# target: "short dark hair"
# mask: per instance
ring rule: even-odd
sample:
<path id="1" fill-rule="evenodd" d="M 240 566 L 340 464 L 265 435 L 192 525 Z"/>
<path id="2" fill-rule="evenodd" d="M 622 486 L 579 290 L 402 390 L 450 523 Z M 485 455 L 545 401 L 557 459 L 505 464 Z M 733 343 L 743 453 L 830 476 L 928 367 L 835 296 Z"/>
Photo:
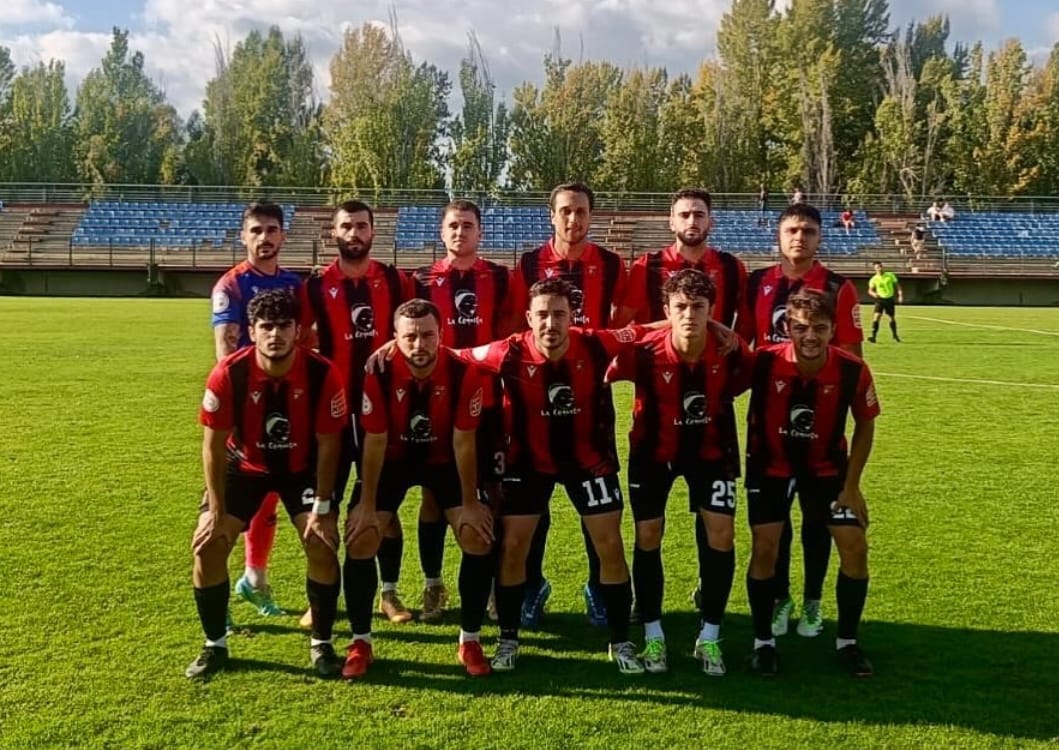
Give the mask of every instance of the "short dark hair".
<path id="1" fill-rule="evenodd" d="M 244 210 L 241 220 L 241 225 L 245 225 L 246 221 L 251 218 L 272 218 L 277 220 L 282 229 L 284 226 L 284 212 L 282 207 L 274 203 L 264 201 L 250 203 Z"/>
<path id="2" fill-rule="evenodd" d="M 528 298 L 531 303 L 535 297 L 546 296 L 560 296 L 565 297 L 572 310 L 575 308 L 574 293 L 574 286 L 567 281 L 561 278 L 548 278 L 536 282 L 528 289 Z"/>
<path id="3" fill-rule="evenodd" d="M 822 218 L 819 210 L 807 203 L 802 202 L 788 205 L 781 213 L 777 220 L 777 226 L 785 220 L 789 218 L 806 219 L 816 223 L 818 227 L 822 227 Z"/>
<path id="4" fill-rule="evenodd" d="M 796 311 L 806 311 L 810 317 L 826 317 L 833 325 L 835 321 L 835 306 L 833 296 L 821 290 L 803 288 L 788 298 L 786 310 L 788 318 Z"/>
<path id="5" fill-rule="evenodd" d="M 671 201 L 671 207 L 681 200 L 687 199 L 690 200 L 700 200 L 704 202 L 708 210 L 712 210 L 712 199 L 710 193 L 706 190 L 702 188 L 688 187 L 683 187 L 673 194 Z"/>
<path id="6" fill-rule="evenodd" d="M 361 212 L 367 212 L 369 217 L 369 224 L 374 228 L 374 213 L 372 208 L 365 202 L 358 200 L 349 200 L 342 203 L 336 207 L 332 214 L 331 220 L 332 226 L 338 213 L 344 211 L 350 214 Z"/>
<path id="7" fill-rule="evenodd" d="M 414 298 L 401 303 L 396 309 L 394 315 L 395 327 L 396 321 L 400 318 L 418 319 L 430 316 L 434 317 L 439 326 L 441 325 L 441 319 L 439 310 L 435 304 L 428 300 L 419 298 Z"/>
<path id="8" fill-rule="evenodd" d="M 583 194 L 587 197 L 590 210 L 594 210 L 594 204 L 595 198 L 594 193 L 584 182 L 578 181 L 571 181 L 560 184 L 553 188 L 549 197 L 549 208 L 554 212 L 556 198 L 560 192 L 571 192 Z"/>
<path id="9" fill-rule="evenodd" d="M 707 275 L 696 269 L 688 268 L 679 271 L 664 282 L 662 289 L 663 299 L 667 303 L 674 294 L 682 294 L 689 298 L 706 298 L 712 306 L 716 299 L 716 287 L 712 280 Z"/>
<path id="10" fill-rule="evenodd" d="M 247 307 L 247 315 L 251 326 L 257 321 L 275 322 L 287 320 L 298 321 L 300 314 L 300 306 L 298 298 L 291 289 L 271 289 L 260 292 L 251 299 Z"/>
<path id="11" fill-rule="evenodd" d="M 455 199 L 446 205 L 441 212 L 441 221 L 444 222 L 445 218 L 449 212 L 470 212 L 474 214 L 480 227 L 481 224 L 481 211 L 478 205 L 474 202 L 468 199 Z"/>

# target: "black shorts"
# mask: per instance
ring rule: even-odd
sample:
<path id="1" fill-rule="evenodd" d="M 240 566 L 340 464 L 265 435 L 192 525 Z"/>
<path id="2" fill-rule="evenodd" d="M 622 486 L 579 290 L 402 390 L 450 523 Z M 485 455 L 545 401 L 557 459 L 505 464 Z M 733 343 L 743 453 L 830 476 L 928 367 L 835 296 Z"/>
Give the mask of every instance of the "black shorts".
<path id="1" fill-rule="evenodd" d="M 630 458 L 628 471 L 630 504 L 635 522 L 663 518 L 669 495 L 677 477 L 683 476 L 688 485 L 689 512 L 708 511 L 733 516 L 736 512 L 736 485 L 737 475 L 720 463 L 685 464 L 672 462 L 666 463 L 638 460 Z"/>
<path id="2" fill-rule="evenodd" d="M 225 498 L 226 512 L 248 524 L 260 508 L 266 496 L 270 493 L 278 493 L 290 518 L 311 510 L 315 496 L 315 477 L 309 472 L 278 477 L 273 475 L 250 475 L 229 471 L 225 477 Z M 200 514 L 208 510 L 208 502 L 205 495 L 199 509 Z"/>
<path id="3" fill-rule="evenodd" d="M 884 313 L 894 318 L 895 310 L 895 300 L 892 298 L 876 298 L 874 309 L 874 313 Z"/>
<path id="4" fill-rule="evenodd" d="M 380 512 L 397 513 L 409 489 L 419 486 L 432 491 L 439 506 L 443 511 L 462 506 L 461 486 L 460 479 L 454 463 L 441 466 L 418 465 L 412 466 L 402 462 L 391 462 L 384 464 L 378 483 L 376 499 L 376 510 Z M 362 488 L 362 481 L 359 475 L 352 492 L 350 507 L 359 504 Z"/>
<path id="5" fill-rule="evenodd" d="M 751 526 L 773 523 L 781 523 L 787 520 L 794 496 L 797 492 L 804 523 L 813 523 L 831 526 L 860 526 L 859 520 L 849 511 L 845 509 L 835 511 L 831 507 L 838 498 L 844 483 L 843 476 L 803 478 L 765 476 L 757 478 L 748 477 L 746 482 L 748 517 Z"/>
<path id="6" fill-rule="evenodd" d="M 512 468 L 503 478 L 503 496 L 500 515 L 510 516 L 527 515 L 541 515 L 546 511 L 556 484 L 562 484 L 579 515 L 588 516 L 601 514 L 623 509 L 623 500 L 617 472 L 596 476 L 588 473 L 548 475 L 528 470 L 519 470 Z"/>
<path id="7" fill-rule="evenodd" d="M 340 505 L 344 500 L 346 491 L 353 468 L 357 467 L 357 476 L 360 476 L 360 461 L 363 436 L 354 431 L 354 427 L 350 424 L 341 432 L 341 451 L 334 484 L 334 498 Z"/>
<path id="8" fill-rule="evenodd" d="M 476 435 L 478 471 L 480 482 L 499 482 L 505 473 L 506 465 L 507 438 L 503 425 L 503 413 L 499 401 L 496 406 L 483 409 Z"/>

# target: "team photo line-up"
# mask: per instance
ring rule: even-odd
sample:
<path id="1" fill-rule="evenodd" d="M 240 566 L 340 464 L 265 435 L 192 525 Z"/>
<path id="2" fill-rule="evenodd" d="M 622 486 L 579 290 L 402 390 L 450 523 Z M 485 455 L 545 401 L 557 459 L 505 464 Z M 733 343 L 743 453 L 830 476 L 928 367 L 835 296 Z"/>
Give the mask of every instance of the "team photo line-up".
<path id="1" fill-rule="evenodd" d="M 310 632 L 311 669 L 321 677 L 362 678 L 373 664 L 372 611 L 397 624 L 414 619 L 397 592 L 405 536 L 397 512 L 410 487 L 422 489 L 416 535 L 424 583 L 420 621 L 441 622 L 449 597 L 442 575 L 446 535 L 451 527 L 460 548 L 458 660 L 472 677 L 517 669 L 520 629 L 538 626 L 552 590 L 542 571 L 554 488 L 561 484 L 578 513 L 588 562 L 583 594 L 589 621 L 608 630 L 608 657 L 624 675 L 667 671 L 667 646 L 661 618 L 664 581 L 661 548 L 667 499 L 678 476 L 684 478 L 695 523 L 699 580 L 694 596 L 702 627 L 691 648 L 707 676 L 725 675 L 720 630 L 735 576 L 734 525 L 737 481 L 744 483 L 753 545 L 745 581 L 753 624 L 752 669 L 766 678 L 778 674 L 776 642 L 797 618 L 797 633 L 809 638 L 823 633 L 822 598 L 833 542 L 838 551 L 836 654 L 840 665 L 857 678 L 874 672 L 856 638 L 868 588 L 866 531 L 870 517 L 859 483 L 870 453 L 879 405 L 869 368 L 860 357 L 863 337 L 856 289 L 816 259 L 823 234 L 820 213 L 804 202 L 792 202 L 777 219 L 780 262 L 749 274 L 741 259 L 707 245 L 712 222 L 710 193 L 690 187 L 674 194 L 669 219 L 674 243 L 626 264 L 618 255 L 589 241 L 594 195 L 583 183 L 556 186 L 549 199 L 554 236 L 509 269 L 480 257 L 481 211 L 468 200 L 455 200 L 440 211 L 445 257 L 408 274 L 371 258 L 375 214 L 367 204 L 349 200 L 332 213 L 336 260 L 306 279 L 280 266 L 285 235 L 283 210 L 275 204 L 253 203 L 244 212 L 241 235 L 248 256 L 219 279 L 211 296 L 216 358 L 200 408 L 205 489 L 192 541 L 194 597 L 206 644 L 185 675 L 201 680 L 226 667 L 231 620 L 228 558 L 240 534 L 245 538 L 245 569 L 234 590 L 263 616 L 281 615 L 267 578 L 280 502 L 296 528 L 305 553 L 308 608 L 300 622 Z M 634 522 L 632 566 L 627 565 L 611 383 L 631 380 L 635 391 L 627 466 L 628 503 Z M 884 311 L 897 341 L 894 299 L 902 294 L 896 277 L 878 264 L 868 292 L 876 301 L 871 342 Z M 790 590 L 791 508 L 798 495 L 806 579 L 798 611 Z M 340 595 L 344 596 L 353 638 L 343 657 L 332 645 Z M 732 400 L 750 391 L 743 467 Z M 487 658 L 479 638 L 487 615 L 499 627 L 493 655 Z M 629 637 L 633 619 L 643 626 L 642 649 Z"/>

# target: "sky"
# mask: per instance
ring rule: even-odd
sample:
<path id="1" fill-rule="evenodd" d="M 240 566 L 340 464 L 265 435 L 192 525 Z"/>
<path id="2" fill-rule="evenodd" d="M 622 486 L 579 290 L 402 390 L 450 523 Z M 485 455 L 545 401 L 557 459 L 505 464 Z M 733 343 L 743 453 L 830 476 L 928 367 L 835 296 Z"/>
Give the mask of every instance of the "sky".
<path id="1" fill-rule="evenodd" d="M 543 55 L 555 47 L 555 28 L 560 28 L 562 53 L 571 59 L 606 59 L 622 66 L 664 66 L 671 72 L 694 72 L 701 60 L 715 55 L 717 26 L 732 0 L 525 0 L 516 3 L 499 0 L 365 0 L 343 3 L 317 0 L 9 0 L 0 15 L 0 46 L 8 46 L 17 65 L 30 65 L 53 58 L 65 60 L 71 91 L 100 60 L 109 45 L 112 26 L 129 29 L 132 48 L 144 52 L 148 71 L 184 117 L 200 106 L 206 84 L 214 73 L 214 43 L 230 49 L 252 29 L 277 25 L 286 33 L 300 33 L 306 41 L 314 64 L 319 97 L 326 100 L 329 81 L 328 62 L 339 47 L 345 29 L 370 22 L 388 25 L 391 8 L 395 11 L 402 40 L 417 61 L 426 60 L 448 71 L 455 82 L 460 59 L 466 54 L 470 30 L 477 35 L 500 93 L 509 99 L 511 90 L 524 79 L 541 84 Z M 890 0 L 891 28 L 940 13 L 950 16 L 952 41 L 982 41 L 990 50 L 1007 38 L 1017 36 L 1035 61 L 1042 64 L 1059 35 L 1059 3 L 1054 0 Z M 777 0 L 777 7 L 785 7 L 789 0 Z"/>

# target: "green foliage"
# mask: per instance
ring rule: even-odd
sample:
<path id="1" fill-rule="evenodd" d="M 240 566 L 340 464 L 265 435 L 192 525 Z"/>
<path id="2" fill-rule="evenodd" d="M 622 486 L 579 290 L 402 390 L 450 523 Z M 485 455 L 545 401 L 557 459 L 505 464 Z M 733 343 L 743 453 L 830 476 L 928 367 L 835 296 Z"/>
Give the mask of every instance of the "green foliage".
<path id="1" fill-rule="evenodd" d="M 25 68 L 11 79 L 9 98 L 2 106 L 3 117 L 0 124 L 0 179 L 7 181 L 34 182 L 57 181 L 72 181 L 76 176 L 72 151 L 74 140 L 69 98 L 65 84 L 65 65 L 62 61 L 50 60 L 47 64 L 40 62 L 35 66 Z"/>
<path id="2" fill-rule="evenodd" d="M 506 103 L 496 101 L 495 87 L 476 36 L 472 32 L 467 56 L 461 62 L 459 79 L 463 105 L 462 112 L 451 122 L 451 145 L 448 156 L 452 172 L 451 183 L 453 190 L 459 194 L 487 192 L 499 186 L 499 181 L 508 159 L 507 143 L 510 126 L 510 119 Z"/>

